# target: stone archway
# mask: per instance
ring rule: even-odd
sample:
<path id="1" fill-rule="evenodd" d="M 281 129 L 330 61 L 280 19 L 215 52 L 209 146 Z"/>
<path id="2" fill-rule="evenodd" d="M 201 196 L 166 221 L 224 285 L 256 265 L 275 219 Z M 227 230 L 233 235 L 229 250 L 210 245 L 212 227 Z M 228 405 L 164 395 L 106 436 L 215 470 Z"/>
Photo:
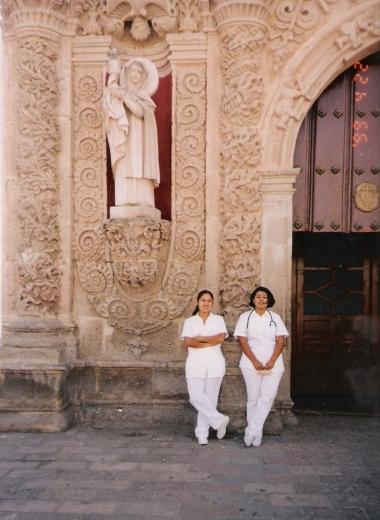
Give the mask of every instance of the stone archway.
<path id="1" fill-rule="evenodd" d="M 376 23 L 376 14 L 379 7 L 379 1 L 371 1 L 352 7 L 342 17 L 334 18 L 312 36 L 309 41 L 300 47 L 287 64 L 266 105 L 263 117 L 262 141 L 263 149 L 261 164 L 262 183 L 260 189 L 262 194 L 261 275 L 264 284 L 273 288 L 277 297 L 278 308 L 290 325 L 291 319 L 291 295 L 292 219 L 294 184 L 299 169 L 293 167 L 294 148 L 301 123 L 315 100 L 331 81 L 348 67 L 365 56 L 380 49 L 380 30 Z M 292 407 L 290 395 L 290 371 L 286 370 L 278 395 L 278 408 L 284 412 Z M 285 354 L 286 364 L 290 365 L 290 347 Z"/>
<path id="2" fill-rule="evenodd" d="M 380 49 L 380 27 L 376 26 L 376 16 L 380 6 L 377 0 L 359 5 L 346 12 L 345 17 L 335 18 L 312 37 L 293 57 L 287 65 L 276 89 L 267 105 L 267 110 L 264 116 L 263 124 L 264 147 L 262 164 L 269 170 L 281 171 L 292 168 L 295 143 L 301 123 L 315 100 L 332 81 L 336 77 L 356 61 Z"/>

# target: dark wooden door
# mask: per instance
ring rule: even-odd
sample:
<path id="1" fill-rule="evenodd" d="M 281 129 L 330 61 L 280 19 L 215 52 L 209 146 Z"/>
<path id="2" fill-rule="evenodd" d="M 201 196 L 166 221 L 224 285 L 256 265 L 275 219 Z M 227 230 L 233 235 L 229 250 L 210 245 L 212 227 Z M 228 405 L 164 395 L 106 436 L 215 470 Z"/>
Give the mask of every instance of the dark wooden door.
<path id="1" fill-rule="evenodd" d="M 296 407 L 348 411 L 380 412 L 379 307 L 378 259 L 380 255 L 380 212 L 379 208 L 380 184 L 380 53 L 376 53 L 347 70 L 332 83 L 314 104 L 300 130 L 295 151 L 295 165 L 302 169 L 297 181 L 294 200 L 293 239 L 292 370 L 291 389 Z"/>
<path id="2" fill-rule="evenodd" d="M 292 348 L 292 395 L 297 407 L 304 408 L 349 411 L 380 411 L 379 320 L 378 253 L 380 249 L 380 237 L 369 234 L 358 234 L 302 233 L 295 236 L 293 264 L 293 278 L 294 282 L 293 307 L 294 312 Z"/>

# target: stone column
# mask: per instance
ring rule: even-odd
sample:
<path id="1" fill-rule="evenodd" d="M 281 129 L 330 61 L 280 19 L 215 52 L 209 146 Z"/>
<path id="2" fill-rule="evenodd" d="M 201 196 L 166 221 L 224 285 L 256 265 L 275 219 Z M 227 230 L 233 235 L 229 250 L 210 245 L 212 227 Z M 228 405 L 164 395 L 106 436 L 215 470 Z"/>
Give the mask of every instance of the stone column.
<path id="1" fill-rule="evenodd" d="M 51 431 L 64 429 L 71 421 L 65 383 L 69 368 L 75 360 L 77 343 L 75 326 L 71 316 L 71 238 L 70 225 L 71 203 L 70 78 L 67 67 L 70 60 L 68 37 L 73 31 L 65 17 L 66 3 L 46 2 L 37 8 L 34 2 L 20 4 L 14 1 L 5 7 L 6 33 L 6 102 L 7 152 L 6 158 L 7 190 L 5 196 L 7 206 L 4 217 L 5 264 L 4 268 L 3 323 L 3 342 L 0 352 L 1 387 L 0 392 L 0 430 L 33 429 Z"/>
<path id="2" fill-rule="evenodd" d="M 265 70 L 265 54 L 270 14 L 268 3 L 260 0 L 242 1 L 225 0 L 217 3 L 214 14 L 221 45 L 221 62 L 224 88 L 221 101 L 220 116 L 221 126 L 221 198 L 222 232 L 220 254 L 221 282 L 221 296 L 227 322 L 232 331 L 239 314 L 246 309 L 251 291 L 259 284 L 266 283 L 276 292 L 277 287 L 283 295 L 282 286 L 284 279 L 268 274 L 268 254 L 275 258 L 278 251 L 267 233 L 268 222 L 275 213 L 274 228 L 280 223 L 280 228 L 291 222 L 291 183 L 288 178 L 286 188 L 271 181 L 270 175 L 262 171 L 260 165 L 262 157 L 262 121 L 264 114 L 264 97 L 265 83 L 268 79 Z M 281 405 L 288 412 L 291 406 L 288 372 L 282 384 L 275 407 L 265 424 L 265 432 L 270 433 L 281 433 L 282 421 L 280 415 Z M 232 354 L 240 349 L 234 341 L 227 349 L 230 368 L 228 374 L 232 378 L 239 379 L 236 366 L 236 355 Z M 281 254 L 283 265 L 290 263 L 291 251 L 290 244 Z M 290 277 L 285 282 L 290 289 Z"/>
<path id="3" fill-rule="evenodd" d="M 223 82 L 224 86 L 220 110 L 222 150 L 221 171 L 221 198 L 222 230 L 220 254 L 221 282 L 221 298 L 228 324 L 232 327 L 248 299 L 248 295 L 260 280 L 261 272 L 260 256 L 262 203 L 260 192 L 261 177 L 258 167 L 261 156 L 261 138 L 259 122 L 262 116 L 263 104 L 263 51 L 268 30 L 267 23 L 270 13 L 264 1 L 245 1 L 237 2 L 228 0 L 218 2 L 214 15 L 221 46 L 221 59 Z"/>

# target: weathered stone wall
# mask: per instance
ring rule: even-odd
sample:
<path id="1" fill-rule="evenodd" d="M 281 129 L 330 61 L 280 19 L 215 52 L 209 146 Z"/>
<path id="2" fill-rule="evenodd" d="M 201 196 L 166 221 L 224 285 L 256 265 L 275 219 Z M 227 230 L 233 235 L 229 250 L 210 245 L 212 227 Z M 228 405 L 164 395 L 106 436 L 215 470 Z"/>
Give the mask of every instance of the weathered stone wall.
<path id="1" fill-rule="evenodd" d="M 192 310 L 198 290 L 207 286 L 216 294 L 216 310 L 223 312 L 231 331 L 254 286 L 262 283 L 274 289 L 277 310 L 290 328 L 292 197 L 297 170 L 293 168 L 293 151 L 300 124 L 315 99 L 336 76 L 355 61 L 379 48 L 378 0 L 305 0 L 300 2 L 248 0 L 137 2 L 133 14 L 125 1 L 111 8 L 99 0 L 70 2 L 16 0 L 3 3 L 6 62 L 6 207 L 4 215 L 3 342 L 0 352 L 0 429 L 60 430 L 74 422 L 99 415 L 148 420 L 190 420 L 193 413 L 188 404 L 183 370 L 185 354 L 179 339 L 182 323 Z M 130 221 L 107 219 L 106 147 L 102 100 L 108 53 L 115 47 L 123 60 L 144 55 L 155 63 L 162 78 L 172 73 L 172 221 L 141 218 Z M 221 408 L 232 414 L 236 425 L 242 425 L 246 392 L 237 365 L 240 350 L 232 337 L 224 346 L 229 368 L 222 387 Z M 279 433 L 282 423 L 292 422 L 289 373 L 287 369 L 269 427 Z M 290 340 L 284 357 L 289 368 Z"/>

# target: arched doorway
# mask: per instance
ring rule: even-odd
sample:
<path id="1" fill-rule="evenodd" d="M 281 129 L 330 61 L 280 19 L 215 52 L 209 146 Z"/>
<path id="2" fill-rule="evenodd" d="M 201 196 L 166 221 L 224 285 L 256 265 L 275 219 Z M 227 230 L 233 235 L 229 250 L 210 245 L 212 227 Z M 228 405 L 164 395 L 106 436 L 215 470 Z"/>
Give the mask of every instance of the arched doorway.
<path id="1" fill-rule="evenodd" d="M 380 52 L 355 64 L 338 77 L 322 94 L 314 104 L 303 123 L 298 136 L 294 158 L 295 166 L 302 168 L 296 184 L 293 225 L 292 377 L 291 392 L 296 408 L 371 412 L 380 411 L 379 386 L 380 377 L 379 322 L 379 279 L 380 225 L 379 202 L 380 176 Z"/>

